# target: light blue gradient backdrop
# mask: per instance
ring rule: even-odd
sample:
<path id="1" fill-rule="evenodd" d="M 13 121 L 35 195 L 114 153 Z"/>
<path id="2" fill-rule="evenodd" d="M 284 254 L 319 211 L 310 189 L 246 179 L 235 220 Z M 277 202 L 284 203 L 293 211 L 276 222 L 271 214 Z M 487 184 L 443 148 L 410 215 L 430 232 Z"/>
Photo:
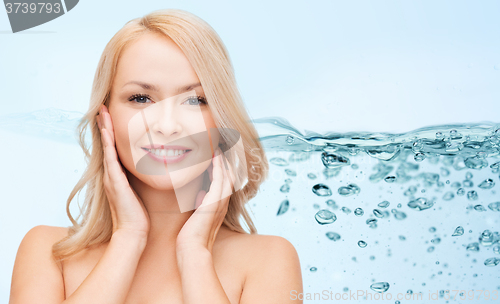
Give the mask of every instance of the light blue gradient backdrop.
<path id="1" fill-rule="evenodd" d="M 280 116 L 287 119 L 300 130 L 327 131 L 357 131 L 404 132 L 428 125 L 487 121 L 500 122 L 500 1 L 225 1 L 103 1 L 89 0 L 80 2 L 72 11 L 57 19 L 24 32 L 11 34 L 6 11 L 0 11 L 0 83 L 2 106 L 0 114 L 25 113 L 52 107 L 67 111 L 84 113 L 88 108 L 91 86 L 98 60 L 107 42 L 128 21 L 157 9 L 172 8 L 184 9 L 203 18 L 217 31 L 227 47 L 234 65 L 239 88 L 251 117 Z M 1 183 L 3 211 L 0 215 L 1 235 L 4 245 L 0 251 L 0 302 L 8 302 L 12 268 L 19 243 L 28 230 L 37 225 L 68 226 L 65 211 L 66 199 L 84 169 L 83 155 L 79 146 L 57 143 L 41 138 L 22 136 L 0 129 L 2 140 L 2 170 Z"/>

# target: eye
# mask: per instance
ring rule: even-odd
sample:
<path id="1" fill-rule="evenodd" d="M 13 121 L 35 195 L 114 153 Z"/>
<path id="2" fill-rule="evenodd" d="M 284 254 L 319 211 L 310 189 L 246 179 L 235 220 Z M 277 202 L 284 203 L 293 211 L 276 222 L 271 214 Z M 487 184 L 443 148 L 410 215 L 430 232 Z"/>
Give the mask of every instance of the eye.
<path id="1" fill-rule="evenodd" d="M 146 100 L 152 98 L 149 95 L 145 94 L 133 94 L 128 100 L 132 102 L 133 101 L 137 102 L 135 103 L 140 103 L 144 104 Z"/>
<path id="2" fill-rule="evenodd" d="M 186 101 L 187 102 L 191 105 L 195 105 L 207 104 L 206 98 L 202 97 L 204 96 L 193 96 L 188 98 Z M 193 103 L 194 101 L 194 104 Z"/>

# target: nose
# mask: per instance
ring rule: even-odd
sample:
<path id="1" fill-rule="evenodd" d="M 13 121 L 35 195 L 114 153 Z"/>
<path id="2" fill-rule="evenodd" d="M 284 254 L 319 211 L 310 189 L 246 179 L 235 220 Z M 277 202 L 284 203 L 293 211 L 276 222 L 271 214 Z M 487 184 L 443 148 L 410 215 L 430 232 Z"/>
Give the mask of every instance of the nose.
<path id="1" fill-rule="evenodd" d="M 173 102 L 169 100 L 164 100 L 149 107 L 153 111 L 155 112 L 154 119 L 150 124 L 150 129 L 153 134 L 161 134 L 167 138 L 173 135 L 182 133 L 182 127 L 179 113 L 176 112 L 176 108 Z"/>

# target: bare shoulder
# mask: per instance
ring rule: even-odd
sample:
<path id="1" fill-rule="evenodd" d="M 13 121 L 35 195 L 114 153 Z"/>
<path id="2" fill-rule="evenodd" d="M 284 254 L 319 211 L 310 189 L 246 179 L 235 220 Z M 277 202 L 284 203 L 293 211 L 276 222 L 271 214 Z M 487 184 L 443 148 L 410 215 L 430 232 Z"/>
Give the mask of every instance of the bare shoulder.
<path id="1" fill-rule="evenodd" d="M 297 251 L 291 242 L 284 237 L 272 235 L 252 234 L 246 234 L 236 233 L 226 239 L 231 242 L 230 247 L 234 248 L 236 254 L 243 260 L 239 261 L 245 266 L 245 279 L 240 303 L 289 303 L 290 299 L 290 295 L 293 291 L 302 292 L 302 279 L 301 268 L 299 258 Z"/>
<path id="2" fill-rule="evenodd" d="M 12 276 L 10 300 L 11 304 L 36 302 L 40 303 L 39 299 L 43 299 L 48 303 L 50 299 L 54 303 L 61 303 L 64 299 L 64 288 L 62 274 L 60 266 L 53 258 L 52 253 L 52 247 L 54 243 L 66 236 L 67 228 L 39 225 L 30 229 L 23 238 L 19 246 L 17 253 Z"/>

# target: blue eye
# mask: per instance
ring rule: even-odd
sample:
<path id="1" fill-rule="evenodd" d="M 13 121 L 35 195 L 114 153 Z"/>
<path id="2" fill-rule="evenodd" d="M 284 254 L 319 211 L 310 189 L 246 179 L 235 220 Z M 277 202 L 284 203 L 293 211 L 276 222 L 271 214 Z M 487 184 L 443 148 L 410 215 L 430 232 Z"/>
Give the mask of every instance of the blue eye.
<path id="1" fill-rule="evenodd" d="M 150 96 L 146 94 L 134 94 L 128 99 L 129 101 L 141 104 L 146 104 L 148 99 L 152 102 Z M 193 105 L 208 104 L 205 97 L 197 95 L 199 96 L 194 96 L 190 97 L 185 101 L 192 105 Z M 196 102 L 193 104 L 192 102 L 193 99 Z"/>
<path id="2" fill-rule="evenodd" d="M 136 103 L 146 103 L 141 101 L 144 101 L 151 98 L 149 95 L 145 94 L 134 94 L 127 100 L 132 101 L 136 101 Z M 141 100 L 140 102 L 137 100 Z"/>
<path id="3" fill-rule="evenodd" d="M 186 101 L 194 100 L 199 102 L 196 104 L 192 104 L 190 101 L 189 104 L 192 105 L 196 105 L 205 104 L 206 106 L 207 102 L 206 100 L 203 96 L 199 96 L 200 95 L 196 96 L 190 97 Z"/>

